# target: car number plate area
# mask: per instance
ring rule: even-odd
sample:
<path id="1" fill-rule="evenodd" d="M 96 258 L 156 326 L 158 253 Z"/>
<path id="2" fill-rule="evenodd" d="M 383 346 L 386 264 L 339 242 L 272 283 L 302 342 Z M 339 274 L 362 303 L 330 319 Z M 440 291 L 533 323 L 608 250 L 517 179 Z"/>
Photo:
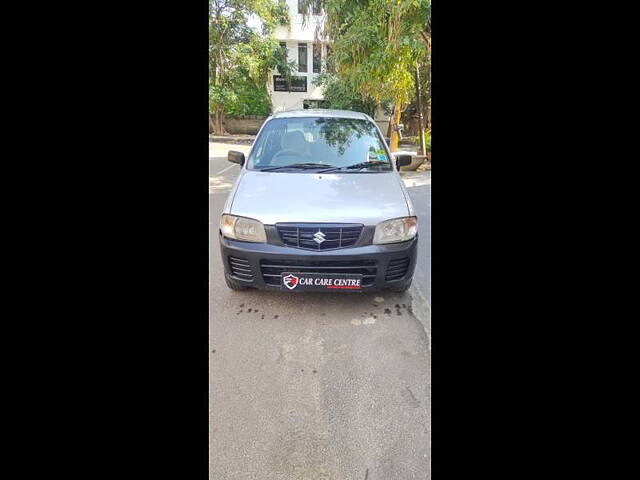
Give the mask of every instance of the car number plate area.
<path id="1" fill-rule="evenodd" d="M 313 273 L 283 272 L 281 275 L 281 289 L 287 291 L 333 291 L 356 290 L 362 290 L 362 274 L 333 274 Z"/>

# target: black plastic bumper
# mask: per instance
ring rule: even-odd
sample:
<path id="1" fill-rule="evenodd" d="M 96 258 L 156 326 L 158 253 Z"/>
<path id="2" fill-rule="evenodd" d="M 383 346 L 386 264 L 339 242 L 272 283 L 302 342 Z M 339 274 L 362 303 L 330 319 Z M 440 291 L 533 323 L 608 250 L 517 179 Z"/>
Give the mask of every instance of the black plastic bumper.
<path id="1" fill-rule="evenodd" d="M 286 263 L 290 264 L 314 262 L 318 264 L 325 262 L 349 265 L 351 261 L 355 265 L 365 262 L 375 266 L 374 273 L 367 283 L 363 282 L 362 292 L 372 292 L 391 287 L 402 287 L 411 281 L 415 268 L 417 253 L 417 237 L 407 242 L 383 245 L 370 245 L 323 251 L 314 251 L 270 244 L 245 242 L 225 238 L 220 235 L 220 245 L 225 274 L 236 281 L 252 288 L 280 290 L 280 281 L 272 274 L 270 278 L 263 275 L 270 270 L 264 268 L 264 264 Z M 394 275 L 387 276 L 390 271 L 398 271 L 394 265 L 408 258 L 406 273 L 397 279 Z M 234 263 L 242 265 L 242 276 L 235 274 L 231 268 L 232 256 Z"/>

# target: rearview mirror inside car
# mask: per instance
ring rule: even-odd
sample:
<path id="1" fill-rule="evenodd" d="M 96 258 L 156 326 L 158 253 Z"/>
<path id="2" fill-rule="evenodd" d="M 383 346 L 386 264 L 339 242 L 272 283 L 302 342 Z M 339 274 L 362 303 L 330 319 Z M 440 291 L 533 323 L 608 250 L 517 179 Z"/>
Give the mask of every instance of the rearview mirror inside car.
<path id="1" fill-rule="evenodd" d="M 228 154 L 228 161 L 239 164 L 239 165 L 243 165 L 245 161 L 245 158 L 244 153 L 236 151 L 229 151 Z"/>
<path id="2" fill-rule="evenodd" d="M 400 167 L 406 166 L 410 164 L 412 160 L 412 159 L 411 155 L 399 155 L 395 157 L 396 161 L 396 166 L 399 171 Z"/>

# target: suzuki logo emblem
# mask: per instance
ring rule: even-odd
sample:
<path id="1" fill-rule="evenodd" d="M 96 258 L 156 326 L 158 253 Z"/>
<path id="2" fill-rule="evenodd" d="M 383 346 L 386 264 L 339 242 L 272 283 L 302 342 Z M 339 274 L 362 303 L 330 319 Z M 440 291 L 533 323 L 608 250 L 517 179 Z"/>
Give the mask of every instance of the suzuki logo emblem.
<path id="1" fill-rule="evenodd" d="M 313 237 L 314 241 L 320 245 L 322 243 L 326 240 L 325 234 L 318 230 L 318 232 L 313 235 Z"/>

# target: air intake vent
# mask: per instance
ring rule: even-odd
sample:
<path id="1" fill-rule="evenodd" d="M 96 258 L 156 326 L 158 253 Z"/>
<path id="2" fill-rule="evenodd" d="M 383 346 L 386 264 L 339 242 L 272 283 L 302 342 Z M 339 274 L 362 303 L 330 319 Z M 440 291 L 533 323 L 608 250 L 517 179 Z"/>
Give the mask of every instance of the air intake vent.
<path id="1" fill-rule="evenodd" d="M 400 279 L 406 275 L 409 264 L 409 258 L 405 258 L 401 259 L 391 260 L 388 264 L 385 281 L 391 281 Z"/>
<path id="2" fill-rule="evenodd" d="M 252 280 L 254 276 L 249 260 L 235 257 L 229 257 L 229 262 L 230 270 L 232 275 L 242 279 L 248 280 Z"/>
<path id="3" fill-rule="evenodd" d="M 314 250 L 330 250 L 354 246 L 357 242 L 363 229 L 363 225 L 343 224 L 277 224 L 276 226 L 279 236 L 285 245 L 303 249 Z"/>

